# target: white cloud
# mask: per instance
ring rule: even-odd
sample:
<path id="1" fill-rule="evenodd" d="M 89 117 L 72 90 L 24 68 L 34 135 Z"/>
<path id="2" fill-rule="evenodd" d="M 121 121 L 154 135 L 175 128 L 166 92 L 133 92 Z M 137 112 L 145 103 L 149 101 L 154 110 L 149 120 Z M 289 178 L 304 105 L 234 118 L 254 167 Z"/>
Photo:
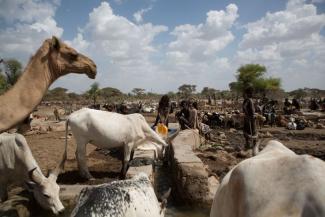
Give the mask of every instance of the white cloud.
<path id="1" fill-rule="evenodd" d="M 218 53 L 221 51 L 234 40 L 234 36 L 231 31 L 231 29 L 239 15 L 237 14 L 238 9 L 235 4 L 229 4 L 226 8 L 226 10 L 214 11 L 208 11 L 205 22 L 197 25 L 184 24 L 177 27 L 170 33 L 177 38 L 169 43 L 163 68 L 166 76 L 170 78 L 170 82 L 174 82 L 174 87 L 177 87 L 184 83 L 188 83 L 197 84 L 199 89 L 205 86 L 208 86 L 221 89 L 227 88 L 229 83 L 232 79 L 232 67 L 229 62 L 229 59 L 224 57 L 218 57 Z"/>
<path id="2" fill-rule="evenodd" d="M 176 40 L 169 44 L 169 48 L 172 52 L 176 51 L 185 53 L 190 55 L 190 57 L 195 59 L 202 55 L 211 55 L 225 48 L 229 43 L 233 41 L 234 37 L 230 30 L 238 16 L 237 11 L 239 10 L 235 4 L 231 4 L 227 6 L 226 11 L 211 11 L 207 13 L 207 17 L 206 22 L 195 26 L 189 24 L 178 26 L 172 31 L 172 35 L 176 36 Z"/>
<path id="3" fill-rule="evenodd" d="M 151 87 L 148 80 L 154 80 L 154 74 L 160 73 L 152 59 L 157 52 L 157 48 L 154 44 L 153 41 L 157 35 L 168 30 L 167 26 L 155 25 L 150 23 L 136 24 L 124 17 L 115 14 L 110 6 L 108 2 L 103 2 L 89 14 L 89 19 L 86 25 L 80 29 L 79 33 L 73 40 L 68 42 L 77 49 L 87 54 L 94 59 L 98 67 L 98 72 L 97 80 L 103 86 L 114 86 L 120 88 L 125 91 L 128 91 L 137 85 L 147 88 Z M 85 81 L 84 86 L 88 86 L 92 81 Z M 62 78 L 62 82 L 55 85 L 61 85 L 67 80 Z M 80 88 L 85 88 L 80 85 Z M 148 83 L 142 84 L 139 83 Z"/>
<path id="4" fill-rule="evenodd" d="M 133 14 L 134 20 L 138 23 L 142 23 L 143 21 L 143 15 L 152 9 L 152 7 L 150 7 L 148 8 L 142 9 L 138 11 Z"/>
<path id="5" fill-rule="evenodd" d="M 155 48 L 152 44 L 153 39 L 160 33 L 168 30 L 167 26 L 156 26 L 149 23 L 138 25 L 133 23 L 124 17 L 120 16 L 114 14 L 110 6 L 107 2 L 102 2 L 100 6 L 96 8 L 90 13 L 88 22 L 84 30 L 86 35 L 89 35 L 89 40 L 92 41 L 90 48 L 94 52 L 99 53 L 113 62 L 123 65 L 128 65 L 136 63 L 140 63 L 147 60 L 150 53 L 154 52 Z"/>
<path id="6" fill-rule="evenodd" d="M 60 1 L 29 0 L 1 0 L 0 17 L 8 22 L 20 21 L 21 22 L 33 22 L 41 20 L 47 17 L 53 17 L 55 13 L 56 8 L 60 3 Z"/>
<path id="7" fill-rule="evenodd" d="M 168 30 L 166 26 L 155 25 L 148 23 L 134 23 L 126 18 L 115 14 L 110 6 L 108 2 L 103 2 L 89 14 L 89 21 L 74 40 L 70 42 L 74 47 L 87 53 L 96 61 L 99 70 L 97 81 L 103 86 L 113 86 L 121 89 L 124 91 L 129 91 L 134 87 L 142 87 L 148 90 L 159 91 L 175 90 L 179 86 L 184 83 L 191 83 L 198 84 L 200 88 L 204 86 L 210 86 L 222 88 L 226 88 L 227 84 L 225 80 L 230 81 L 232 78 L 232 74 L 228 73 L 231 67 L 228 58 L 222 57 L 217 57 L 217 53 L 227 46 L 234 38 L 230 30 L 238 16 L 237 11 L 237 6 L 233 4 L 228 5 L 226 10 L 214 11 L 207 12 L 207 17 L 205 22 L 196 26 L 187 24 L 176 27 L 170 34 L 176 36 L 175 40 L 169 43 L 167 47 L 155 45 L 154 40 L 157 35 Z M 82 86 L 88 86 L 91 81 L 86 81 Z"/>
<path id="8" fill-rule="evenodd" d="M 285 10 L 272 13 L 267 13 L 264 17 L 259 20 L 246 25 L 247 32 L 244 34 L 243 39 L 240 43 L 240 48 L 237 52 L 237 64 L 256 63 L 260 63 L 266 65 L 271 75 L 277 76 L 281 77 L 284 83 L 284 87 L 290 89 L 307 86 L 323 88 L 322 81 L 325 77 L 324 73 L 320 73 L 325 66 L 324 60 L 325 58 L 325 38 L 319 33 L 325 27 L 325 14 L 317 14 L 317 8 L 312 4 L 308 4 L 301 0 L 292 0 L 288 2 Z"/>
<path id="9" fill-rule="evenodd" d="M 58 1 L 47 2 L 38 0 L 34 0 L 24 1 L 25 0 L 13 1 L 5 0 L 1 2 L 0 19 L 10 23 L 15 22 L 11 27 L 4 28 L 0 30 L 0 56 L 3 58 L 15 57 L 25 62 L 28 58 L 40 46 L 44 39 L 48 38 L 54 35 L 61 37 L 63 29 L 57 26 L 57 24 L 53 17 L 57 7 L 60 2 Z"/>

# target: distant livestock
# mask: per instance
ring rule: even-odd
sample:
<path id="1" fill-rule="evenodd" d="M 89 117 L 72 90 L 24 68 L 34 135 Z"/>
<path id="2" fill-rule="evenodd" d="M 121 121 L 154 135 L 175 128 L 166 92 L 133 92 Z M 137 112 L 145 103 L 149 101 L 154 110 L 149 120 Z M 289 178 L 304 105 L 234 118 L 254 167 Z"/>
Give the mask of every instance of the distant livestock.
<path id="1" fill-rule="evenodd" d="M 1 133 L 0 136 L 0 202 L 4 201 L 8 198 L 7 187 L 12 184 L 26 185 L 24 186 L 32 192 L 37 202 L 45 209 L 51 210 L 55 215 L 64 210 L 64 208 L 59 198 L 59 186 L 56 182 L 58 175 L 63 168 L 64 162 L 66 158 L 66 154 L 58 166 L 46 177 L 42 174 L 41 170 L 34 158 L 27 143 L 25 138 L 20 134 Z"/>
<path id="2" fill-rule="evenodd" d="M 123 164 L 121 172 L 121 176 L 124 177 L 127 169 L 128 163 L 131 157 L 131 153 L 134 149 L 143 144 L 152 143 L 156 148 L 160 157 L 162 157 L 163 147 L 167 145 L 165 141 L 154 131 L 150 127 L 143 116 L 140 114 L 134 114 L 124 115 L 116 113 L 83 108 L 71 114 L 68 118 L 66 124 L 66 132 L 68 129 L 69 124 L 77 143 L 76 156 L 80 174 L 83 178 L 92 179 L 92 177 L 88 170 L 85 157 L 86 153 L 86 146 L 89 142 L 100 148 L 115 148 L 119 147 L 123 148 L 124 157 L 122 162 Z"/>
<path id="3" fill-rule="evenodd" d="M 295 217 L 325 217 L 325 163 L 321 160 L 308 155 L 297 155 L 278 141 L 270 140 L 262 151 L 254 157 L 243 161 L 233 168 L 224 178 L 216 193 L 209 217 L 273 217 L 277 216 L 282 217 L 286 216 Z"/>
<path id="4" fill-rule="evenodd" d="M 156 197 L 153 187 L 146 174 L 142 173 L 129 180 L 115 181 L 108 184 L 103 184 L 98 186 L 85 188 L 81 191 L 78 202 L 70 217 L 90 217 L 94 216 L 111 217 L 163 217 L 165 213 L 165 209 L 168 195 L 167 193 L 162 199 L 163 203 L 159 203 Z"/>

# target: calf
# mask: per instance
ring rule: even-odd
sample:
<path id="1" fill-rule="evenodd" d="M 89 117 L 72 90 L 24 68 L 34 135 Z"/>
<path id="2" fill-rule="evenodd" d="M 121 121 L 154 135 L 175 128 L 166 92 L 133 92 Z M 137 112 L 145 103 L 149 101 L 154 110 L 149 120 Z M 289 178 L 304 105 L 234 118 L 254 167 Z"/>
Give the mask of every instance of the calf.
<path id="1" fill-rule="evenodd" d="M 157 199 L 153 188 L 146 174 L 142 173 L 129 180 L 115 181 L 108 184 L 103 184 L 98 186 L 85 188 L 81 191 L 78 202 L 71 215 L 71 217 L 90 217 L 94 216 L 111 217 L 163 217 L 165 212 L 165 208 L 167 200 L 168 194 L 164 198 L 162 203 L 159 203 Z"/>
<path id="2" fill-rule="evenodd" d="M 243 161 L 236 166 L 225 176 L 216 193 L 210 213 L 210 217 L 273 217 L 277 216 L 304 217 L 325 217 L 325 163 L 321 160 L 308 155 L 297 155 L 278 141 L 272 140 L 267 143 L 263 151 L 256 156 Z"/>
<path id="3" fill-rule="evenodd" d="M 167 145 L 165 141 L 154 131 L 150 127 L 143 116 L 140 114 L 134 114 L 124 115 L 116 113 L 96 110 L 85 108 L 71 114 L 68 118 L 66 124 L 66 133 L 68 129 L 69 124 L 77 143 L 76 157 L 78 162 L 79 171 L 82 177 L 89 179 L 93 178 L 89 172 L 86 163 L 85 155 L 86 153 L 86 146 L 89 142 L 98 147 L 107 149 L 112 148 L 123 147 L 124 153 L 123 165 L 121 173 L 122 177 L 124 177 L 127 169 L 127 165 L 130 159 L 131 153 L 138 146 L 148 143 L 152 143 L 158 150 L 159 157 L 162 157 L 163 147 Z"/>
<path id="4" fill-rule="evenodd" d="M 8 196 L 7 187 L 10 184 L 14 184 L 25 185 L 26 188 L 32 192 L 36 200 L 42 207 L 51 211 L 56 214 L 64 210 L 64 208 L 59 198 L 59 186 L 56 182 L 58 175 L 63 168 L 64 162 L 67 156 L 64 154 L 63 158 L 59 165 L 46 177 L 42 174 L 41 170 L 34 158 L 24 137 L 20 134 L 14 134 L 2 133 L 0 136 L 0 202 L 6 200 Z"/>

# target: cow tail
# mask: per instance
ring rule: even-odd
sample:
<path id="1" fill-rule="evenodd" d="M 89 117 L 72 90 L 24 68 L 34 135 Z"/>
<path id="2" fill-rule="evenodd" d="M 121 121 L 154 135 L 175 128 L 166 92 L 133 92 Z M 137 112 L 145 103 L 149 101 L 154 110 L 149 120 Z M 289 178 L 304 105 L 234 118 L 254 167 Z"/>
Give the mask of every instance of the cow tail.
<path id="1" fill-rule="evenodd" d="M 65 125 L 65 148 L 64 153 L 66 159 L 67 157 L 67 153 L 68 139 L 68 131 L 69 123 L 69 119 L 67 119 Z"/>

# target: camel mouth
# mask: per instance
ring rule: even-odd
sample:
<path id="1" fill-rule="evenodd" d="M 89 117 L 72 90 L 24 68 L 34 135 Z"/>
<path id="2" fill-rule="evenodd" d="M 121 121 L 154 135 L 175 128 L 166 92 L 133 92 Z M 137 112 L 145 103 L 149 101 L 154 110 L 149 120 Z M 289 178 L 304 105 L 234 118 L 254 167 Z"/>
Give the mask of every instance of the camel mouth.
<path id="1" fill-rule="evenodd" d="M 88 78 L 93 79 L 95 79 L 97 74 L 97 71 L 93 71 L 86 73 L 88 77 Z"/>

